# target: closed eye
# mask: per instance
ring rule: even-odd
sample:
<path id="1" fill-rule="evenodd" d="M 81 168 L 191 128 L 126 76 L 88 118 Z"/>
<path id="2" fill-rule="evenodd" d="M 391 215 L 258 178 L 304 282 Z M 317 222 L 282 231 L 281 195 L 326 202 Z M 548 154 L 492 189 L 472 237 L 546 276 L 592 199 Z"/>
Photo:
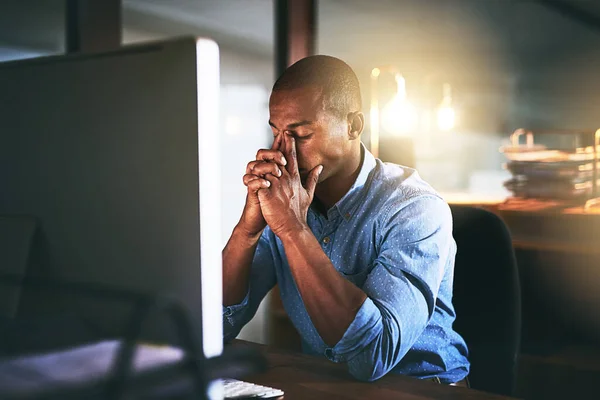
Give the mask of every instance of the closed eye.
<path id="1" fill-rule="evenodd" d="M 307 132 L 309 133 L 304 132 L 301 134 L 295 131 L 286 131 L 290 133 L 295 139 L 300 140 L 304 140 L 310 138 L 315 133 L 311 132 Z"/>

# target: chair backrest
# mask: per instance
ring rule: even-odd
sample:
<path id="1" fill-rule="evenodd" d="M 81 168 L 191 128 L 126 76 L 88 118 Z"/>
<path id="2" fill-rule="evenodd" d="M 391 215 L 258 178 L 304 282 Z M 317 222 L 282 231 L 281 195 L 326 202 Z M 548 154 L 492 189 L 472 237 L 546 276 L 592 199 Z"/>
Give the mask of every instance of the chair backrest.
<path id="1" fill-rule="evenodd" d="M 36 220 L 30 216 L 18 216 L 0 215 L 0 274 L 8 274 L 25 277 L 28 265 L 31 245 L 36 225 Z M 12 319 L 17 316 L 19 303 L 21 299 L 22 289 L 18 286 L 11 286 L 0 283 L 0 318 Z"/>
<path id="2" fill-rule="evenodd" d="M 453 235 L 457 244 L 457 252 L 455 268 L 453 301 L 457 316 L 454 326 L 455 330 L 463 336 L 469 349 L 469 358 L 471 363 L 470 382 L 473 388 L 505 395 L 513 395 L 515 386 L 517 363 L 520 346 L 521 322 L 521 304 L 519 276 L 510 234 L 505 224 L 497 215 L 482 209 L 466 206 L 451 206 L 454 226 Z"/>

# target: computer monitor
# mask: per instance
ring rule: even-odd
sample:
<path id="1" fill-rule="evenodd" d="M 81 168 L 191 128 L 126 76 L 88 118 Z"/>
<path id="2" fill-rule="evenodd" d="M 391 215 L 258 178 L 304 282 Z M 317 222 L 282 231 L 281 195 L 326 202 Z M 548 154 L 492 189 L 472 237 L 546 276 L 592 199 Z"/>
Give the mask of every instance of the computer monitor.
<path id="1" fill-rule="evenodd" d="M 209 357 L 220 354 L 222 347 L 220 216 L 220 177 L 218 120 L 219 54 L 217 45 L 209 39 L 182 38 L 161 42 L 129 46 L 107 53 L 55 56 L 0 64 L 0 215 L 28 215 L 36 218 L 37 228 L 27 274 L 72 282 L 97 283 L 135 291 L 173 295 L 184 303 L 200 333 L 205 355 Z M 118 302 L 92 300 L 65 293 L 52 293 L 25 288 L 20 299 L 18 315 L 23 317 L 60 312 L 81 315 L 110 334 L 118 334 L 132 309 Z M 162 336 L 163 328 L 151 318 L 144 330 L 152 335 Z"/>

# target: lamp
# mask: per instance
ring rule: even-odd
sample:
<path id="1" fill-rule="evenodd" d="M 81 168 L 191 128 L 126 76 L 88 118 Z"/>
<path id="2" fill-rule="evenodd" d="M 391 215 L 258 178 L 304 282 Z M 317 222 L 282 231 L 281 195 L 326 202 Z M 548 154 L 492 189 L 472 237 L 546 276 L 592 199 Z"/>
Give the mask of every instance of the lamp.
<path id="1" fill-rule="evenodd" d="M 408 101 L 406 91 L 406 82 L 402 74 L 395 74 L 395 78 L 397 85 L 397 92 L 394 96 L 384 107 L 382 111 L 381 120 L 383 127 L 389 132 L 395 134 L 404 134 L 412 132 L 416 128 L 418 118 L 416 108 Z"/>
<path id="2" fill-rule="evenodd" d="M 374 156 L 379 157 L 380 125 L 388 132 L 397 136 L 407 136 L 419 130 L 425 133 L 429 132 L 436 118 L 439 131 L 449 131 L 455 128 L 457 116 L 453 106 L 452 89 L 449 83 L 443 83 L 443 94 L 441 102 L 436 108 L 427 100 L 424 104 L 421 98 L 422 112 L 419 121 L 419 110 L 408 100 L 405 78 L 394 67 L 374 67 L 371 72 L 371 100 L 370 104 L 371 146 L 371 151 Z M 397 87 L 396 93 L 392 98 L 383 108 L 380 116 L 378 82 L 380 75 L 384 71 L 394 74 Z M 432 77 L 438 74 L 431 74 L 425 77 L 425 89 L 429 88 Z"/>
<path id="3" fill-rule="evenodd" d="M 377 158 L 379 154 L 380 122 L 386 131 L 396 135 L 405 135 L 411 133 L 416 129 L 418 122 L 418 114 L 416 109 L 413 105 L 407 98 L 406 81 L 404 77 L 394 69 L 390 67 L 382 68 L 394 74 L 397 87 L 397 92 L 389 102 L 384 106 L 380 117 L 379 108 L 378 79 L 383 69 L 378 68 L 374 68 L 371 73 L 371 102 L 370 113 L 371 135 L 371 151 Z"/>

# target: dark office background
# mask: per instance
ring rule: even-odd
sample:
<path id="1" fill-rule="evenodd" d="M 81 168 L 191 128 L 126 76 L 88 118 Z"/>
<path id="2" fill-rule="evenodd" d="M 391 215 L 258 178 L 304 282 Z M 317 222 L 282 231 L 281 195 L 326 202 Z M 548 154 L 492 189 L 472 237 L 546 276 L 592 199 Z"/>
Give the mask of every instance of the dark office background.
<path id="1" fill-rule="evenodd" d="M 405 75 L 408 97 L 441 96 L 441 85 L 447 82 L 452 85 L 454 102 L 458 117 L 456 128 L 450 132 L 419 132 L 410 138 L 414 145 L 414 164 L 424 178 L 443 193 L 473 195 L 500 198 L 508 194 L 501 184 L 509 175 L 502 167 L 505 157 L 498 151 L 516 128 L 549 129 L 598 129 L 600 125 L 600 1 L 594 0 L 317 0 L 316 5 L 316 52 L 340 57 L 353 67 L 362 83 L 364 110 L 368 118 L 372 68 L 391 64 Z M 126 44 L 189 34 L 211 37 L 219 43 L 221 54 L 221 116 L 224 151 L 223 178 L 223 243 L 227 238 L 243 207 L 244 191 L 240 178 L 246 162 L 254 157 L 255 149 L 269 144 L 268 95 L 275 76 L 275 14 L 272 0 L 122 0 L 122 42 Z M 561 322 L 547 327 L 553 331 L 532 351 L 562 340 L 569 325 L 576 333 L 577 345 L 559 356 L 543 358 L 541 353 L 526 359 L 521 376 L 533 382 L 551 382 L 553 377 L 569 385 L 598 378 L 600 371 L 600 321 L 597 316 L 600 308 L 600 274 L 590 269 L 598 263 L 591 259 L 560 265 L 547 262 L 543 256 L 527 255 L 538 258 L 527 273 L 536 281 L 532 291 L 539 295 Z M 0 3 L 0 61 L 65 53 L 66 2 L 58 0 L 5 0 Z M 264 303 L 254 321 L 244 329 L 241 337 L 261 342 L 268 342 L 268 302 Z M 533 389 L 521 386 L 522 393 L 550 399 L 552 386 L 539 386 Z M 389 95 L 393 77 L 381 75 L 382 95 Z M 369 144 L 370 133 L 368 128 L 364 135 L 365 144 Z M 393 136 L 382 132 L 382 141 Z"/>

